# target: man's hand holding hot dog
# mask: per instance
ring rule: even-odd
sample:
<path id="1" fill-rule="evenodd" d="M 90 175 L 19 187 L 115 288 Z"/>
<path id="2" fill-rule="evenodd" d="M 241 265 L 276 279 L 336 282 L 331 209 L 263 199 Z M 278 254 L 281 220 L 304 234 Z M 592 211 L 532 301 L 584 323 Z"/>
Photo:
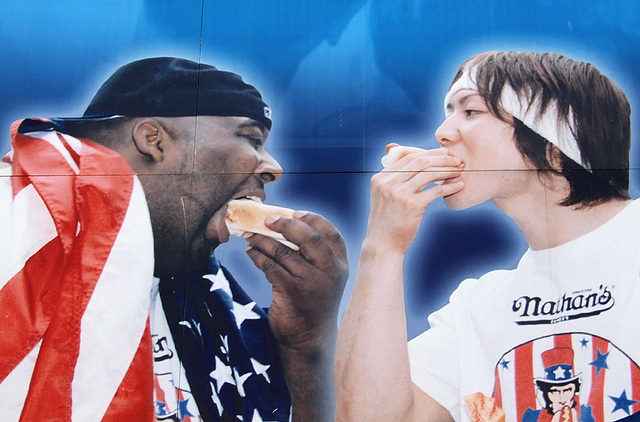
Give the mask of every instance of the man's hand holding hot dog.
<path id="1" fill-rule="evenodd" d="M 371 208 L 366 236 L 362 246 L 359 266 L 349 305 L 342 320 L 338 341 L 336 359 L 336 384 L 337 404 L 336 421 L 353 421 L 352 415 L 369 415 L 372 420 L 421 420 L 428 414 L 436 420 L 446 420 L 446 416 L 426 398 L 413 399 L 422 392 L 412 389 L 408 361 L 406 324 L 402 273 L 405 254 L 415 237 L 427 206 L 437 198 L 456 193 L 464 187 L 458 179 L 464 167 L 462 161 L 443 148 L 433 150 L 409 149 L 392 144 L 387 147 L 388 156 L 383 161 L 385 168 L 371 179 Z M 364 401 L 354 402 L 348 398 L 356 392 L 367 397 L 369 391 L 373 397 L 384 391 L 385 403 Z"/>
<path id="2" fill-rule="evenodd" d="M 290 242 L 300 247 L 298 252 L 276 240 L 260 234 L 245 234 L 249 244 L 247 253 L 258 268 L 265 272 L 267 278 L 272 285 L 273 301 L 269 310 L 269 321 L 275 336 L 280 344 L 281 356 L 285 364 L 287 382 L 290 387 L 294 412 L 292 420 L 318 421 L 333 420 L 333 364 L 337 331 L 336 320 L 341 297 L 348 275 L 346 247 L 341 235 L 329 222 L 319 215 L 310 212 L 296 211 L 291 218 L 276 216 L 266 218 L 266 226 L 276 232 L 280 233 Z M 318 409 L 325 409 L 325 414 L 318 414 Z M 317 406 L 323 401 L 329 406 Z"/>
<path id="3" fill-rule="evenodd" d="M 411 147 L 403 147 L 391 143 L 387 148 L 388 155 L 383 158 L 385 168 L 371 179 L 371 211 L 369 219 L 366 242 L 370 241 L 382 246 L 404 253 L 414 239 L 427 206 L 435 199 L 455 193 L 462 189 L 462 183 L 457 179 L 464 167 L 462 161 L 453 155 L 445 148 L 427 150 Z"/>

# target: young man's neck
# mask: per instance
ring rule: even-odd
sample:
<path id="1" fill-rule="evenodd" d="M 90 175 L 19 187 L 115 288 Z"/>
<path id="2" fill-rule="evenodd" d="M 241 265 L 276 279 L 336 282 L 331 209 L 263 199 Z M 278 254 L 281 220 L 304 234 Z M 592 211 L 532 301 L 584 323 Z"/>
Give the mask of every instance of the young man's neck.
<path id="1" fill-rule="evenodd" d="M 611 200 L 601 204 L 588 207 L 563 206 L 558 204 L 564 199 L 555 195 L 550 195 L 544 200 L 531 203 L 527 208 L 518 213 L 505 211 L 516 223 L 522 232 L 529 246 L 534 250 L 549 249 L 566 243 L 576 239 L 596 229 L 606 223 L 628 205 L 633 200 Z"/>

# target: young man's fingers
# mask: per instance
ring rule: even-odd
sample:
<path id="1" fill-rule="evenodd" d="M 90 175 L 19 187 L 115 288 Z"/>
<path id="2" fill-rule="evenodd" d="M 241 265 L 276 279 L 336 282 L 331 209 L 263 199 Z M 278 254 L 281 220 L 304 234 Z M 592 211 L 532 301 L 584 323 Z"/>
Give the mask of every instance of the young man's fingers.
<path id="1" fill-rule="evenodd" d="M 425 207 L 436 199 L 457 193 L 463 188 L 463 182 L 458 181 L 452 183 L 446 184 L 442 184 L 434 186 L 423 191 L 418 193 L 422 201 L 426 204 Z"/>
<path id="2" fill-rule="evenodd" d="M 441 184 L 448 180 L 454 179 L 460 176 L 463 171 L 459 168 L 434 168 L 427 171 L 416 172 L 413 177 L 413 184 L 414 192 L 419 192 L 423 190 L 431 184 Z"/>

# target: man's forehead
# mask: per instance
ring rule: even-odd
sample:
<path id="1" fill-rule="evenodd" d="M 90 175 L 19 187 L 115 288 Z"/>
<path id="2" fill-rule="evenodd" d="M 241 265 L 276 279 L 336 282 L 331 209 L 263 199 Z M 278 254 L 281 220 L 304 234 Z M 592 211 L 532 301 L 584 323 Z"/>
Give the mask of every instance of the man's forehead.
<path id="1" fill-rule="evenodd" d="M 226 129 L 240 130 L 244 129 L 249 130 L 255 129 L 263 133 L 268 133 L 269 131 L 263 123 L 248 117 L 240 116 L 197 116 L 198 121 L 203 124 L 211 124 L 225 127 Z"/>
<path id="2" fill-rule="evenodd" d="M 477 91 L 469 88 L 460 88 L 454 92 L 450 91 L 446 97 L 444 106 L 445 110 L 445 115 L 451 113 L 456 106 L 463 106 L 471 100 L 478 99 L 482 100 L 484 103 L 484 100 Z"/>
<path id="3" fill-rule="evenodd" d="M 448 101 L 446 106 L 458 104 L 462 104 L 472 99 L 482 99 L 478 91 L 468 88 L 461 88 L 447 96 Z"/>

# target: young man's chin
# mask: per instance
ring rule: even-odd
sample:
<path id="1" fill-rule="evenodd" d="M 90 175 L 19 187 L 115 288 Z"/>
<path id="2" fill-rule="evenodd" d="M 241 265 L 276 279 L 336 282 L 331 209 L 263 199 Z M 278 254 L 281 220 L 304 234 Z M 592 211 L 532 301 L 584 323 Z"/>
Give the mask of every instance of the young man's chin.
<path id="1" fill-rule="evenodd" d="M 473 205 L 468 203 L 465 199 L 462 191 L 443 197 L 444 204 L 451 210 L 462 210 L 468 208 Z"/>

